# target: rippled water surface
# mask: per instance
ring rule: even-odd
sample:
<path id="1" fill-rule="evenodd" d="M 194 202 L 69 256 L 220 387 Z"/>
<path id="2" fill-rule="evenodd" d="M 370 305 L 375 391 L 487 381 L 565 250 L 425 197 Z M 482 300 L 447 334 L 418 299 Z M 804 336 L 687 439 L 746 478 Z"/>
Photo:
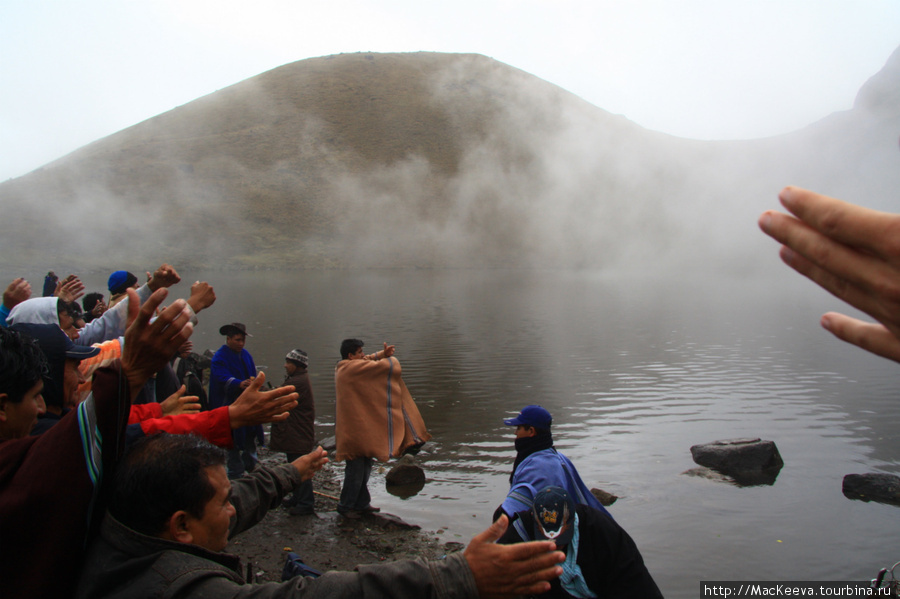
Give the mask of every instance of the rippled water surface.
<path id="1" fill-rule="evenodd" d="M 231 321 L 245 321 L 252 336 L 246 346 L 275 382 L 283 380 L 282 356 L 296 346 L 310 353 L 320 437 L 331 435 L 334 415 L 333 369 L 342 337 L 361 337 L 374 352 L 384 340 L 396 345 L 405 378 L 435 439 L 419 455 L 429 480 L 421 492 L 405 500 L 387 493 L 377 472 L 371 486 L 374 503 L 449 540 L 466 541 L 489 524 L 491 513 L 504 497 L 514 453 L 512 433 L 501 421 L 526 404 L 539 403 L 553 412 L 555 445 L 575 462 L 587 484 L 621 496 L 610 510 L 636 541 L 666 597 L 699 597 L 700 580 L 843 580 L 872 578 L 879 568 L 899 560 L 900 508 L 845 499 L 840 488 L 845 473 L 900 472 L 900 408 L 897 397 L 899 367 L 833 340 L 817 323 L 820 314 L 841 305 L 806 281 L 718 280 L 639 280 L 588 273 L 477 271 L 335 272 L 182 273 L 214 283 L 220 299 L 203 318 L 194 340 L 198 349 L 219 347 L 218 326 Z M 738 436 L 775 440 L 786 464 L 773 486 L 741 488 L 680 474 L 694 466 L 688 449 L 694 444 Z"/>

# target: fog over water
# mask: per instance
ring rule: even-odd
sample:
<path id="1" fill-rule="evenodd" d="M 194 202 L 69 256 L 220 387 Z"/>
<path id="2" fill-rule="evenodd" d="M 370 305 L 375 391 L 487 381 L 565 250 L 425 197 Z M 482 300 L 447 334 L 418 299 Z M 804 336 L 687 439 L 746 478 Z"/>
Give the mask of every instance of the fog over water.
<path id="1" fill-rule="evenodd" d="M 426 80 L 436 92 L 426 104 L 386 110 L 379 104 L 346 144 L 340 124 L 289 106 L 262 80 L 253 80 L 125 131 L 122 137 L 87 148 L 84 173 L 62 162 L 45 168 L 65 173 L 55 192 L 16 195 L 15 215 L 0 228 L 8 259 L 1 275 L 26 276 L 37 290 L 47 269 L 82 274 L 89 291 L 102 290 L 110 271 L 128 267 L 137 274 L 172 261 L 186 280 L 173 291 L 184 296 L 191 280 L 209 280 L 220 296 L 194 334 L 197 350 L 220 346 L 219 325 L 237 320 L 248 325 L 248 348 L 275 384 L 282 380 L 283 354 L 296 346 L 309 352 L 321 437 L 333 428 L 333 368 L 341 338 L 361 337 L 373 352 L 384 341 L 396 344 L 404 376 L 435 439 L 419 454 L 429 480 L 422 492 L 405 500 L 386 493 L 378 471 L 371 485 L 376 505 L 462 543 L 484 528 L 505 493 L 514 453 L 511 433 L 500 422 L 526 404 L 541 403 L 554 413 L 556 443 L 576 464 L 587 482 L 621 496 L 611 511 L 636 540 L 666 597 L 696 597 L 700 580 L 832 580 L 869 578 L 898 559 L 893 549 L 900 526 L 895 507 L 847 500 L 840 492 L 843 475 L 873 471 L 900 473 L 896 365 L 835 341 L 817 325 L 820 314 L 843 306 L 780 264 L 776 246 L 755 226 L 758 213 L 777 206 L 778 189 L 793 183 L 879 209 L 898 211 L 900 105 L 892 101 L 900 83 L 900 52 L 886 71 L 861 96 L 857 107 L 787 136 L 749 142 L 693 142 L 650 132 L 513 70 L 488 65 L 474 78 L 470 56 Z M 693 466 L 689 446 L 718 439 L 757 436 L 776 441 L 786 465 L 773 486 L 742 488 L 680 474 Z M 429 138 L 426 127 L 398 140 L 390 136 L 398 119 L 414 123 L 433 111 L 455 136 Z M 263 123 L 241 120 L 274 105 L 292 118 Z M 119 158 L 120 141 L 141 140 L 120 155 L 140 155 L 139 168 Z M 340 267 L 312 270 L 264 270 L 286 257 L 289 267 Z M 0 185 L 0 196 L 41 177 Z M 202 270 L 196 265 L 228 263 L 245 267 Z M 374 150 L 363 143 L 370 132 L 385 145 Z M 216 125 L 215 140 L 201 134 Z"/>
<path id="2" fill-rule="evenodd" d="M 252 335 L 246 346 L 274 383 L 282 381 L 283 354 L 296 346 L 309 352 L 320 439 L 333 433 L 333 370 L 341 338 L 358 335 L 372 352 L 384 341 L 395 344 L 405 379 L 434 437 L 417 457 L 429 479 L 420 493 L 405 499 L 387 493 L 378 467 L 370 484 L 375 504 L 451 541 L 465 542 L 488 525 L 491 513 L 505 495 L 514 454 L 512 431 L 501 422 L 527 404 L 540 403 L 553 412 L 555 444 L 574 461 L 587 484 L 620 496 L 610 511 L 635 539 L 666 597 L 697 597 L 700 580 L 844 580 L 869 578 L 896 559 L 893 540 L 900 531 L 896 507 L 848 500 L 841 494 L 841 478 L 849 473 L 882 472 L 900 474 L 900 410 L 897 405 L 898 366 L 836 341 L 818 326 L 818 315 L 840 304 L 778 263 L 774 246 L 768 249 L 769 263 L 759 277 L 623 276 L 597 271 L 472 270 L 269 271 L 236 273 L 183 271 L 185 282 L 172 290 L 186 293 L 189 280 L 204 279 L 214 284 L 220 300 L 204 315 L 193 339 L 198 350 L 220 346 L 219 325 L 243 321 Z M 681 474 L 694 466 L 688 449 L 694 444 L 742 436 L 775 440 L 786 464 L 773 485 L 742 488 Z M 100 289 L 106 277 L 88 275 L 88 289 Z"/>

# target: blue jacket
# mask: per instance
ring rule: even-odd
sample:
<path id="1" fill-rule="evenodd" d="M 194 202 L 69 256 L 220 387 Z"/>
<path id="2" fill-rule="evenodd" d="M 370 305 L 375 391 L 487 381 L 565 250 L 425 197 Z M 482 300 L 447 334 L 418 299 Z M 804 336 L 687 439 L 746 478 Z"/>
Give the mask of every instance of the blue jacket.
<path id="1" fill-rule="evenodd" d="M 556 486 L 566 489 L 576 504 L 587 505 L 605 513 L 608 517 L 612 517 L 585 485 L 571 461 L 552 447 L 532 453 L 519 464 L 515 471 L 509 492 L 501 507 L 506 514 L 511 517 L 518 512 L 531 509 L 534 496 L 547 487 Z"/>

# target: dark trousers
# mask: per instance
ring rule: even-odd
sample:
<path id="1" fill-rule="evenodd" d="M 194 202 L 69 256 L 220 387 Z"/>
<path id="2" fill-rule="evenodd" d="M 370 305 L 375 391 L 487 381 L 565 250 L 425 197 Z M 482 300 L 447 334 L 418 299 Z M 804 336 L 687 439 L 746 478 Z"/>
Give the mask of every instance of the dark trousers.
<path id="1" fill-rule="evenodd" d="M 228 450 L 227 459 L 227 463 L 228 477 L 231 479 L 238 478 L 246 472 L 252 471 L 258 462 L 258 458 L 256 444 L 256 436 L 252 433 L 246 433 L 244 447 L 235 447 Z"/>
<path id="2" fill-rule="evenodd" d="M 370 506 L 371 498 L 367 486 L 373 463 L 373 458 L 361 457 L 345 462 L 344 480 L 338 507 L 338 512 L 344 512 L 352 510 L 362 510 Z"/>
<path id="3" fill-rule="evenodd" d="M 307 508 L 314 509 L 314 496 L 312 479 L 300 483 L 295 487 L 291 497 L 283 499 L 283 504 L 292 507 L 297 507 L 303 509 Z M 288 462 L 292 462 L 305 454 L 289 454 L 285 454 Z"/>

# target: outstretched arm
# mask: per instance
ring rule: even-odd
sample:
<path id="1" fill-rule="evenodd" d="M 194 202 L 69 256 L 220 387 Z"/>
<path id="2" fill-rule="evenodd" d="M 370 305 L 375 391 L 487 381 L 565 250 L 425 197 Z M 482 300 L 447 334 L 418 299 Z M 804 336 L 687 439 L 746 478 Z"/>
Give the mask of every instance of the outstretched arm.
<path id="1" fill-rule="evenodd" d="M 775 211 L 767 211 L 760 216 L 759 225 L 764 232 L 782 244 L 781 257 L 784 262 L 837 297 L 874 318 L 879 324 L 865 322 L 842 314 L 830 312 L 821 317 L 821 325 L 839 338 L 880 356 L 900 362 L 900 215 L 874 211 L 796 187 L 786 187 L 779 195 L 780 202 L 793 216 Z"/>
<path id="2" fill-rule="evenodd" d="M 153 293 L 146 303 L 139 308 L 137 294 L 131 288 L 127 292 L 129 299 L 127 306 L 128 312 L 128 327 L 125 333 L 125 341 L 122 358 L 122 368 L 126 375 L 133 399 L 153 373 L 161 369 L 180 346 L 189 338 L 193 331 L 193 326 L 190 322 L 191 312 L 184 300 L 179 299 L 163 310 L 151 324 L 150 319 L 167 295 L 167 290 L 160 289 Z"/>
<path id="3" fill-rule="evenodd" d="M 198 396 L 186 396 L 186 386 L 182 385 L 176 392 L 160 403 L 163 416 L 167 416 L 183 414 L 192 414 L 200 412 L 201 407 Z"/>
<path id="4" fill-rule="evenodd" d="M 296 459 L 291 464 L 300 474 L 303 481 L 309 480 L 317 472 L 329 462 L 326 451 L 320 446 L 310 452 Z"/>
<path id="5" fill-rule="evenodd" d="M 265 382 L 265 374 L 261 372 L 258 376 L 250 380 L 249 386 L 228 408 L 232 428 L 237 428 L 285 420 L 288 416 L 288 411 L 296 406 L 299 395 L 295 391 L 293 386 L 280 387 L 266 392 L 261 392 L 260 389 Z"/>

